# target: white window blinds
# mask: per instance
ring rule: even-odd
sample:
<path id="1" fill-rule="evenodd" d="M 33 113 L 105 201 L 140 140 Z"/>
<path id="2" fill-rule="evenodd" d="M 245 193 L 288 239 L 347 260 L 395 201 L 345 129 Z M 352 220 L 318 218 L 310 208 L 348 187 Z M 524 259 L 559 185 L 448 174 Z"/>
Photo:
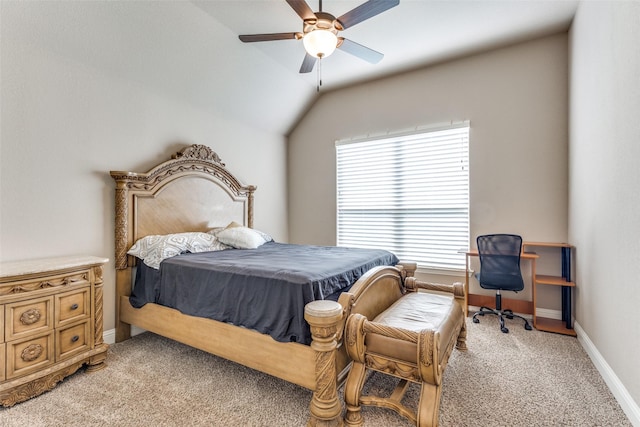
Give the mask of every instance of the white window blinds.
<path id="1" fill-rule="evenodd" d="M 337 164 L 337 245 L 343 246 L 386 249 L 392 251 L 402 260 L 418 262 L 420 268 L 465 270 L 465 255 L 459 250 L 468 248 L 469 236 L 469 128 L 466 122 L 462 125 L 435 130 L 357 142 L 336 142 Z"/>

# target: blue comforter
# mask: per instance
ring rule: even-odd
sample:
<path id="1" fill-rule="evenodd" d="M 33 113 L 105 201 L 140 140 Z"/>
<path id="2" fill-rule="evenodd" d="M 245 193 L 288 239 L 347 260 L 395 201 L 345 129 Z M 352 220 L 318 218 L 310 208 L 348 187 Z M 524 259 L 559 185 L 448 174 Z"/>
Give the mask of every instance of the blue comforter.
<path id="1" fill-rule="evenodd" d="M 379 265 L 394 265 L 399 261 L 393 253 L 383 250 L 285 244 L 270 241 L 256 249 L 231 249 L 222 251 L 180 255 L 163 261 L 159 270 L 152 269 L 139 262 L 134 289 L 130 301 L 135 308 L 150 302 L 174 308 L 185 314 L 217 320 L 252 329 L 271 336 L 277 341 L 309 344 L 311 340 L 309 327 L 304 318 L 304 306 L 309 302 L 320 299 L 337 299 L 340 293 L 349 289 L 352 284 L 369 269 Z"/>

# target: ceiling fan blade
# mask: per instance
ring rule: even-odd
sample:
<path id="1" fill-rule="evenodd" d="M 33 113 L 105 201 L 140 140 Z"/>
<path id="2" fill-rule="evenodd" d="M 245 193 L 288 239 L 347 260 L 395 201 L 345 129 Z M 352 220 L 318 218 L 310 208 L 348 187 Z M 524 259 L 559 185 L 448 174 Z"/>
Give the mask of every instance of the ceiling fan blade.
<path id="1" fill-rule="evenodd" d="M 292 39 L 296 39 L 297 33 L 279 33 L 263 34 L 241 35 L 239 37 L 240 40 L 244 42 L 255 42 L 270 41 Z"/>
<path id="2" fill-rule="evenodd" d="M 287 2 L 303 20 L 311 20 L 316 19 L 316 15 L 313 11 L 304 0 L 286 0 Z"/>
<path id="3" fill-rule="evenodd" d="M 373 64 L 378 63 L 385 56 L 381 53 L 369 48 L 347 39 L 340 38 L 342 42 L 338 45 L 338 49 L 339 49 L 362 59 Z"/>
<path id="4" fill-rule="evenodd" d="M 302 73 L 308 73 L 312 71 L 314 67 L 317 60 L 317 58 L 308 54 L 305 54 L 305 56 L 299 72 Z"/>
<path id="5" fill-rule="evenodd" d="M 344 29 L 351 27 L 363 21 L 379 14 L 399 4 L 399 0 L 370 0 L 357 7 L 337 18 Z"/>

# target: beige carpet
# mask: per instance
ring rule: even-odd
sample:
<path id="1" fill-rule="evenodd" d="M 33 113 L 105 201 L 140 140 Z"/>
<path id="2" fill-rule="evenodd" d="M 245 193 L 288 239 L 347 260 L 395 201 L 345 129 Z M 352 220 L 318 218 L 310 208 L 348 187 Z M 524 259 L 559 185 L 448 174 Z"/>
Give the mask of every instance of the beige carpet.
<path id="1" fill-rule="evenodd" d="M 0 427 L 79 426 L 305 426 L 311 393 L 304 389 L 155 335 L 146 333 L 111 347 L 108 358 L 108 368 L 92 374 L 77 372 L 52 391 L 11 408 L 0 409 Z M 479 324 L 469 323 L 468 353 L 454 351 L 445 373 L 440 420 L 441 427 L 481 426 L 632 426 L 575 338 L 536 331 L 526 331 L 520 326 L 509 324 L 511 333 L 502 335 L 494 318 L 486 318 Z M 410 426 L 410 422 L 390 411 L 377 408 L 365 408 L 363 412 L 367 426 Z M 367 389 L 390 390 L 392 386 L 385 375 L 375 374 L 366 385 Z M 409 404 L 417 401 L 417 387 L 411 387 L 407 397 Z"/>

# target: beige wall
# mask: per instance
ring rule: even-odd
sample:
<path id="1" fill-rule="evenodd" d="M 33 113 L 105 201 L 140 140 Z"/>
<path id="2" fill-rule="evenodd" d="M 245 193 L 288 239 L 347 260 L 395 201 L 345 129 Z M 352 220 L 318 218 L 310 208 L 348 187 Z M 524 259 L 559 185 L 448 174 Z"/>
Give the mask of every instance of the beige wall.
<path id="1" fill-rule="evenodd" d="M 640 257 L 640 194 L 638 187 L 640 176 L 637 161 L 640 157 L 640 2 L 581 2 L 571 30 L 570 46 L 571 60 L 570 115 L 569 238 L 578 247 L 576 303 L 578 323 L 631 396 L 618 395 L 618 400 L 636 401 L 625 410 L 635 413 L 634 421 L 640 425 L 640 364 L 637 357 L 640 352 L 640 331 L 638 316 L 640 288 L 636 274 Z"/>
<path id="2" fill-rule="evenodd" d="M 289 235 L 293 243 L 335 244 L 336 227 L 335 180 L 335 140 L 362 135 L 397 131 L 418 126 L 451 121 L 470 120 L 470 186 L 471 234 L 474 244 L 476 235 L 494 232 L 520 233 L 526 241 L 565 241 L 567 237 L 567 71 L 567 34 L 559 34 L 433 66 L 394 77 L 324 94 L 292 132 L 289 139 Z M 542 293 L 539 307 L 560 310 L 560 298 L 556 288 Z M 517 298 L 530 298 L 531 286 L 527 287 Z M 487 293 L 473 283 L 472 293 Z M 545 269 L 558 270 L 559 263 L 550 263 Z M 447 281 L 461 278 L 441 277 Z"/>
<path id="3" fill-rule="evenodd" d="M 282 240 L 287 240 L 286 185 L 286 146 L 284 137 L 253 128 L 249 124 L 231 121 L 221 114 L 201 108 L 187 97 L 174 96 L 168 91 L 114 72 L 107 66 L 100 68 L 84 62 L 82 54 L 72 58 L 56 53 L 72 50 L 66 46 L 49 46 L 49 41 L 38 37 L 37 27 L 45 23 L 32 19 L 30 8 L 2 7 L 1 77 L 0 216 L 0 261 L 18 260 L 83 253 L 112 259 L 105 269 L 105 331 L 114 328 L 115 309 L 114 238 L 114 185 L 108 173 L 112 170 L 145 171 L 158 162 L 165 160 L 186 144 L 198 143 L 211 146 L 228 166 L 244 183 L 257 185 L 255 225 Z M 104 40 L 113 40 L 113 49 L 118 49 L 116 33 L 118 29 L 109 27 L 110 20 L 105 18 L 95 31 L 104 31 Z M 63 13 L 51 19 L 63 20 L 54 25 L 66 29 Z M 95 64 L 97 52 L 91 53 Z"/>

